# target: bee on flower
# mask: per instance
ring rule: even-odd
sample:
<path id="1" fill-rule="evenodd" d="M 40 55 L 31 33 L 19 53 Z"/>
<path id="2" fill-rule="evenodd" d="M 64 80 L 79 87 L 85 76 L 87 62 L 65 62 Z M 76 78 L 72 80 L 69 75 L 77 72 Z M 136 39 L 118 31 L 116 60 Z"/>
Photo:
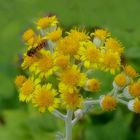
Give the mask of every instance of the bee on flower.
<path id="1" fill-rule="evenodd" d="M 89 109 L 96 106 L 105 111 L 111 111 L 116 109 L 118 103 L 121 103 L 127 106 L 129 110 L 140 114 L 140 80 L 137 80 L 138 73 L 136 71 L 132 66 L 125 64 L 123 66 L 121 57 L 122 58 L 124 49 L 122 45 L 118 40 L 111 36 L 111 33 L 104 29 L 97 29 L 90 34 L 85 29 L 81 30 L 78 28 L 72 29 L 68 32 L 58 26 L 58 20 L 56 16 L 45 16 L 45 17 L 38 19 L 36 23 L 36 28 L 37 32 L 30 28 L 24 32 L 22 38 L 26 45 L 26 50 L 23 54 L 23 61 L 21 66 L 28 76 L 21 75 L 17 76 L 15 83 L 18 89 L 19 93 L 19 99 L 21 102 L 32 103 L 34 107 L 37 107 L 39 111 L 43 113 L 47 110 L 57 117 L 62 119 L 65 123 L 66 127 L 66 138 L 61 139 L 72 140 L 72 126 L 74 126 L 79 119 L 83 117 L 83 115 L 87 113 Z M 113 85 L 112 90 L 107 92 L 99 97 L 95 99 L 90 96 L 87 92 L 95 93 L 99 91 L 103 94 L 102 88 L 103 82 L 97 79 L 92 75 L 96 75 L 96 72 L 100 72 L 104 73 L 109 72 L 112 74 L 118 72 L 113 81 L 110 85 Z M 107 78 L 105 82 L 110 82 Z"/>

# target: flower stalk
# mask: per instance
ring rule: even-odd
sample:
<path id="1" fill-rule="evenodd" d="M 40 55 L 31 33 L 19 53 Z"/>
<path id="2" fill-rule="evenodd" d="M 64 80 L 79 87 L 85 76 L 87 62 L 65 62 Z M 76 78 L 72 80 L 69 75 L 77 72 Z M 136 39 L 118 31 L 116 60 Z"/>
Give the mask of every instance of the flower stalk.
<path id="1" fill-rule="evenodd" d="M 65 140 L 72 140 L 72 123 L 73 111 L 72 110 L 68 110 L 67 112 L 67 116 L 65 122 L 66 131 L 66 135 L 65 138 L 66 136 Z"/>

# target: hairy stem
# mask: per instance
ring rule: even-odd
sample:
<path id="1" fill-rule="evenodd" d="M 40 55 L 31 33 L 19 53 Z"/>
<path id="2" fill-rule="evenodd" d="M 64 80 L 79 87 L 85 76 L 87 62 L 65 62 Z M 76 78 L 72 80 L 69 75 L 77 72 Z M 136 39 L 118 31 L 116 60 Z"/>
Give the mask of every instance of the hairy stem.
<path id="1" fill-rule="evenodd" d="M 53 115 L 63 120 L 67 119 L 66 118 L 66 116 L 57 110 L 55 109 L 52 113 Z"/>
<path id="2" fill-rule="evenodd" d="M 72 140 L 72 125 L 71 121 L 72 123 L 73 111 L 72 110 L 68 110 L 67 112 L 67 116 L 65 121 L 66 133 L 66 139 L 64 140 Z"/>

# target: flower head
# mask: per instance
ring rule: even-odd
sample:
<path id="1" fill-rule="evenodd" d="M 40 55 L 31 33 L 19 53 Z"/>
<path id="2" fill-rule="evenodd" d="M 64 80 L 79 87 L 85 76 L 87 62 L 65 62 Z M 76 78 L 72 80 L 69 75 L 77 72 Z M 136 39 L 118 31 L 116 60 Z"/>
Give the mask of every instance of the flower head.
<path id="1" fill-rule="evenodd" d="M 60 82 L 59 86 L 60 92 L 62 92 L 66 90 L 68 90 L 68 92 L 73 92 L 73 91 L 77 86 L 81 87 L 85 84 L 86 76 L 84 73 L 80 73 L 80 71 L 76 65 L 72 65 L 74 66 L 68 68 L 61 73 L 60 78 Z"/>
<path id="2" fill-rule="evenodd" d="M 97 29 L 97 31 L 96 29 L 94 33 L 92 33 L 90 34 L 95 36 L 93 37 L 96 37 L 102 40 L 105 40 L 108 36 L 109 38 L 110 34 L 107 30 L 103 29 Z"/>
<path id="3" fill-rule="evenodd" d="M 36 73 L 40 73 L 40 77 L 44 77 L 43 76 L 47 77 L 52 74 L 53 74 L 53 73 L 55 70 L 54 64 L 53 57 L 50 53 L 49 51 L 42 51 L 42 55 L 40 59 L 36 62 L 36 67 L 34 67 L 34 70 Z"/>
<path id="4" fill-rule="evenodd" d="M 57 41 L 61 38 L 62 34 L 62 31 L 59 27 L 58 29 L 53 31 L 49 33 L 48 34 L 46 38 L 51 40 L 52 41 Z"/>
<path id="5" fill-rule="evenodd" d="M 24 41 L 28 44 L 32 44 L 33 43 L 36 36 L 35 32 L 31 29 L 29 29 L 25 31 L 22 38 L 23 38 Z"/>
<path id="6" fill-rule="evenodd" d="M 91 42 L 84 42 L 82 48 L 81 46 L 79 51 L 80 59 L 80 60 L 84 62 L 84 66 L 87 68 L 97 68 L 99 66 L 100 60 L 100 53 L 99 49 L 97 49 L 95 45 Z"/>
<path id="7" fill-rule="evenodd" d="M 102 64 L 102 69 L 106 71 L 110 71 L 113 75 L 117 69 L 118 71 L 120 67 L 120 55 L 119 57 L 118 53 L 115 53 L 111 51 L 106 51 L 108 52 L 103 53 Z"/>
<path id="8" fill-rule="evenodd" d="M 47 17 L 40 18 L 37 22 L 37 27 L 38 29 L 42 29 L 47 28 L 51 26 L 56 26 L 58 22 L 58 18 L 57 20 L 56 16 L 45 16 Z"/>
<path id="9" fill-rule="evenodd" d="M 67 109 L 73 109 L 73 110 L 79 107 L 82 107 L 82 103 L 83 99 L 79 93 L 78 94 L 78 90 L 75 90 L 71 93 L 67 92 L 67 91 L 61 94 L 62 101 L 63 101 L 62 105 L 65 105 Z"/>
<path id="10" fill-rule="evenodd" d="M 59 52 L 65 54 L 63 55 L 68 55 L 72 56 L 77 54 L 78 51 L 80 46 L 78 41 L 75 39 L 71 37 L 67 36 L 62 39 L 60 39 L 57 45 L 58 45 L 58 49 L 57 47 L 58 51 Z"/>
<path id="11" fill-rule="evenodd" d="M 82 42 L 83 41 L 87 41 L 91 38 L 86 34 L 86 32 L 78 30 L 79 29 L 71 29 L 69 33 L 68 31 L 68 35 L 73 38 L 77 40 L 78 41 Z"/>
<path id="12" fill-rule="evenodd" d="M 34 80 L 30 78 L 25 81 L 20 89 L 19 100 L 23 102 L 25 101 L 28 102 L 32 99 L 33 93 L 35 89 L 35 84 L 38 84 L 39 81 L 38 80 L 34 81 Z"/>
<path id="13" fill-rule="evenodd" d="M 48 85 L 39 86 L 36 88 L 33 98 L 33 104 L 38 107 L 39 107 L 39 111 L 41 112 L 45 112 L 46 108 L 50 111 L 53 111 L 55 107 L 56 109 L 58 106 L 59 101 L 56 97 L 57 93 L 56 90 L 53 89 L 51 84 L 46 84 Z"/>
<path id="14" fill-rule="evenodd" d="M 23 69 L 31 68 L 32 70 L 31 66 L 32 67 L 38 59 L 36 56 L 33 56 L 31 57 L 27 55 L 25 55 L 23 59 L 23 61 L 22 65 L 21 65 Z"/>
<path id="15" fill-rule="evenodd" d="M 118 52 L 120 55 L 123 51 L 122 44 L 115 39 L 113 38 L 108 38 L 105 43 L 105 46 L 107 50 L 110 50 L 114 52 Z"/>
<path id="16" fill-rule="evenodd" d="M 20 75 L 16 77 L 15 83 L 18 88 L 22 87 L 23 83 L 26 81 L 26 77 L 22 75 Z"/>
<path id="17" fill-rule="evenodd" d="M 63 69 L 67 68 L 70 62 L 70 57 L 62 54 L 63 55 L 59 54 L 58 54 L 55 59 L 55 65 L 62 69 Z"/>

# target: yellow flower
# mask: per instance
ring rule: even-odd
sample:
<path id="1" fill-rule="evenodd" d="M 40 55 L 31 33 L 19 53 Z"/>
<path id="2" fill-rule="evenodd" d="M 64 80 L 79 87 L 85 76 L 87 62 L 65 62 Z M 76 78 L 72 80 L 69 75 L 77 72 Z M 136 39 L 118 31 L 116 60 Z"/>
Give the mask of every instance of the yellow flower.
<path id="1" fill-rule="evenodd" d="M 100 104 L 103 110 L 108 111 L 110 111 L 116 108 L 117 104 L 117 101 L 115 97 L 108 95 L 104 96 L 103 96 L 100 101 Z"/>
<path id="2" fill-rule="evenodd" d="M 133 97 L 139 97 L 140 95 L 140 81 L 138 81 L 128 86 L 129 92 L 129 94 Z"/>
<path id="3" fill-rule="evenodd" d="M 67 68 L 70 62 L 70 57 L 68 56 L 62 55 L 60 54 L 56 56 L 55 61 L 55 65 L 61 68 L 62 69 L 63 69 Z"/>
<path id="4" fill-rule="evenodd" d="M 59 27 L 58 29 L 53 31 L 48 34 L 46 38 L 51 40 L 52 41 L 56 41 L 60 39 L 62 35 L 62 31 Z"/>
<path id="5" fill-rule="evenodd" d="M 41 77 L 46 76 L 47 77 L 52 74 L 55 70 L 53 59 L 53 57 L 50 53 L 49 51 L 44 51 L 46 50 L 42 51 L 42 53 L 43 53 L 41 57 L 38 61 L 36 65 L 36 67 L 34 67 L 35 74 L 36 73 L 41 73 L 39 74 L 40 76 Z"/>
<path id="6" fill-rule="evenodd" d="M 100 53 L 99 49 L 97 49 L 95 45 L 91 42 L 85 42 L 81 48 L 80 46 L 79 52 L 78 52 L 81 57 L 80 56 L 80 60 L 84 62 L 84 66 L 87 68 L 97 68 L 100 62 Z"/>
<path id="7" fill-rule="evenodd" d="M 71 93 L 67 92 L 67 91 L 61 94 L 61 96 L 63 103 L 62 101 L 62 106 L 66 106 L 66 109 L 72 109 L 73 110 L 79 107 L 82 107 L 83 98 L 81 97 L 77 90 L 75 90 Z"/>
<path id="8" fill-rule="evenodd" d="M 77 40 L 78 41 L 88 41 L 90 38 L 86 33 L 85 31 L 81 31 L 78 29 L 71 29 L 69 33 L 68 31 L 68 35 L 73 38 Z"/>
<path id="9" fill-rule="evenodd" d="M 54 109 L 58 107 L 59 100 L 56 98 L 57 93 L 56 90 L 53 89 L 51 84 L 48 84 L 46 85 L 41 86 L 43 87 L 39 86 L 37 87 L 34 93 L 33 100 L 33 105 L 34 103 L 35 107 L 39 107 L 39 111 L 41 112 L 45 112 L 46 108 L 50 111 L 52 112 Z"/>
<path id="10" fill-rule="evenodd" d="M 124 87 L 127 83 L 127 80 L 125 75 L 121 73 L 117 75 L 116 75 L 114 79 L 115 84 L 120 87 Z"/>
<path id="11" fill-rule="evenodd" d="M 35 56 L 29 57 L 31 56 L 25 55 L 23 59 L 23 61 L 22 65 L 21 65 L 23 69 L 25 69 L 30 68 L 36 61 L 37 63 L 38 58 Z"/>
<path id="12" fill-rule="evenodd" d="M 73 38 L 72 38 L 68 36 L 66 36 L 66 37 L 60 40 L 59 41 L 57 45 L 58 45 L 57 48 L 58 52 L 63 53 L 65 55 L 72 55 L 70 56 L 76 55 L 78 51 L 80 46 L 78 41 Z"/>
<path id="13" fill-rule="evenodd" d="M 60 75 L 60 79 L 59 88 L 60 92 L 63 92 L 67 90 L 67 91 L 71 93 L 76 87 L 77 86 L 81 87 L 85 84 L 86 76 L 84 73 L 80 73 L 80 69 L 77 69 L 79 68 L 75 65 L 72 65 L 74 66 L 68 68 L 61 73 Z"/>
<path id="14" fill-rule="evenodd" d="M 49 16 L 51 17 L 48 16 L 46 17 L 40 18 L 37 22 L 37 27 L 38 29 L 42 29 L 52 26 L 56 26 L 58 22 L 58 18 L 57 20 L 56 16 Z"/>
<path id="15" fill-rule="evenodd" d="M 115 72 L 115 70 L 119 70 L 120 68 L 120 60 L 121 62 L 120 57 L 118 54 L 119 53 L 115 53 L 111 51 L 108 51 L 104 53 L 103 54 L 102 63 L 103 61 L 102 65 L 102 69 L 106 71 L 110 71 L 113 75 Z"/>
<path id="16" fill-rule="evenodd" d="M 114 52 L 118 52 L 120 55 L 123 51 L 122 44 L 115 39 L 113 38 L 108 38 L 105 43 L 105 48 L 108 50 L 110 50 Z"/>
<path id="17" fill-rule="evenodd" d="M 23 102 L 26 101 L 27 102 L 31 100 L 33 95 L 33 93 L 37 84 L 40 82 L 38 79 L 34 81 L 32 78 L 30 78 L 25 81 L 20 89 L 19 100 Z"/>
<path id="18" fill-rule="evenodd" d="M 31 29 L 27 29 L 29 30 L 25 31 L 22 37 L 25 42 L 27 42 L 31 40 L 36 36 L 35 32 Z"/>
<path id="19" fill-rule="evenodd" d="M 97 79 L 93 78 L 94 79 L 88 79 L 86 84 L 86 88 L 90 91 L 95 92 L 99 91 L 100 87 L 100 83 Z"/>
<path id="20" fill-rule="evenodd" d="M 16 77 L 15 83 L 18 88 L 22 87 L 23 83 L 26 81 L 26 77 L 22 75 L 20 75 Z"/>
<path id="21" fill-rule="evenodd" d="M 102 40 L 103 42 L 108 36 L 109 38 L 110 34 L 107 30 L 103 29 L 96 29 L 94 33 L 91 33 L 91 37 L 93 34 L 95 38 L 96 37 Z"/>
<path id="22" fill-rule="evenodd" d="M 124 71 L 126 75 L 130 76 L 131 78 L 135 78 L 138 74 L 137 73 L 133 67 L 129 65 L 128 65 L 124 67 Z"/>

